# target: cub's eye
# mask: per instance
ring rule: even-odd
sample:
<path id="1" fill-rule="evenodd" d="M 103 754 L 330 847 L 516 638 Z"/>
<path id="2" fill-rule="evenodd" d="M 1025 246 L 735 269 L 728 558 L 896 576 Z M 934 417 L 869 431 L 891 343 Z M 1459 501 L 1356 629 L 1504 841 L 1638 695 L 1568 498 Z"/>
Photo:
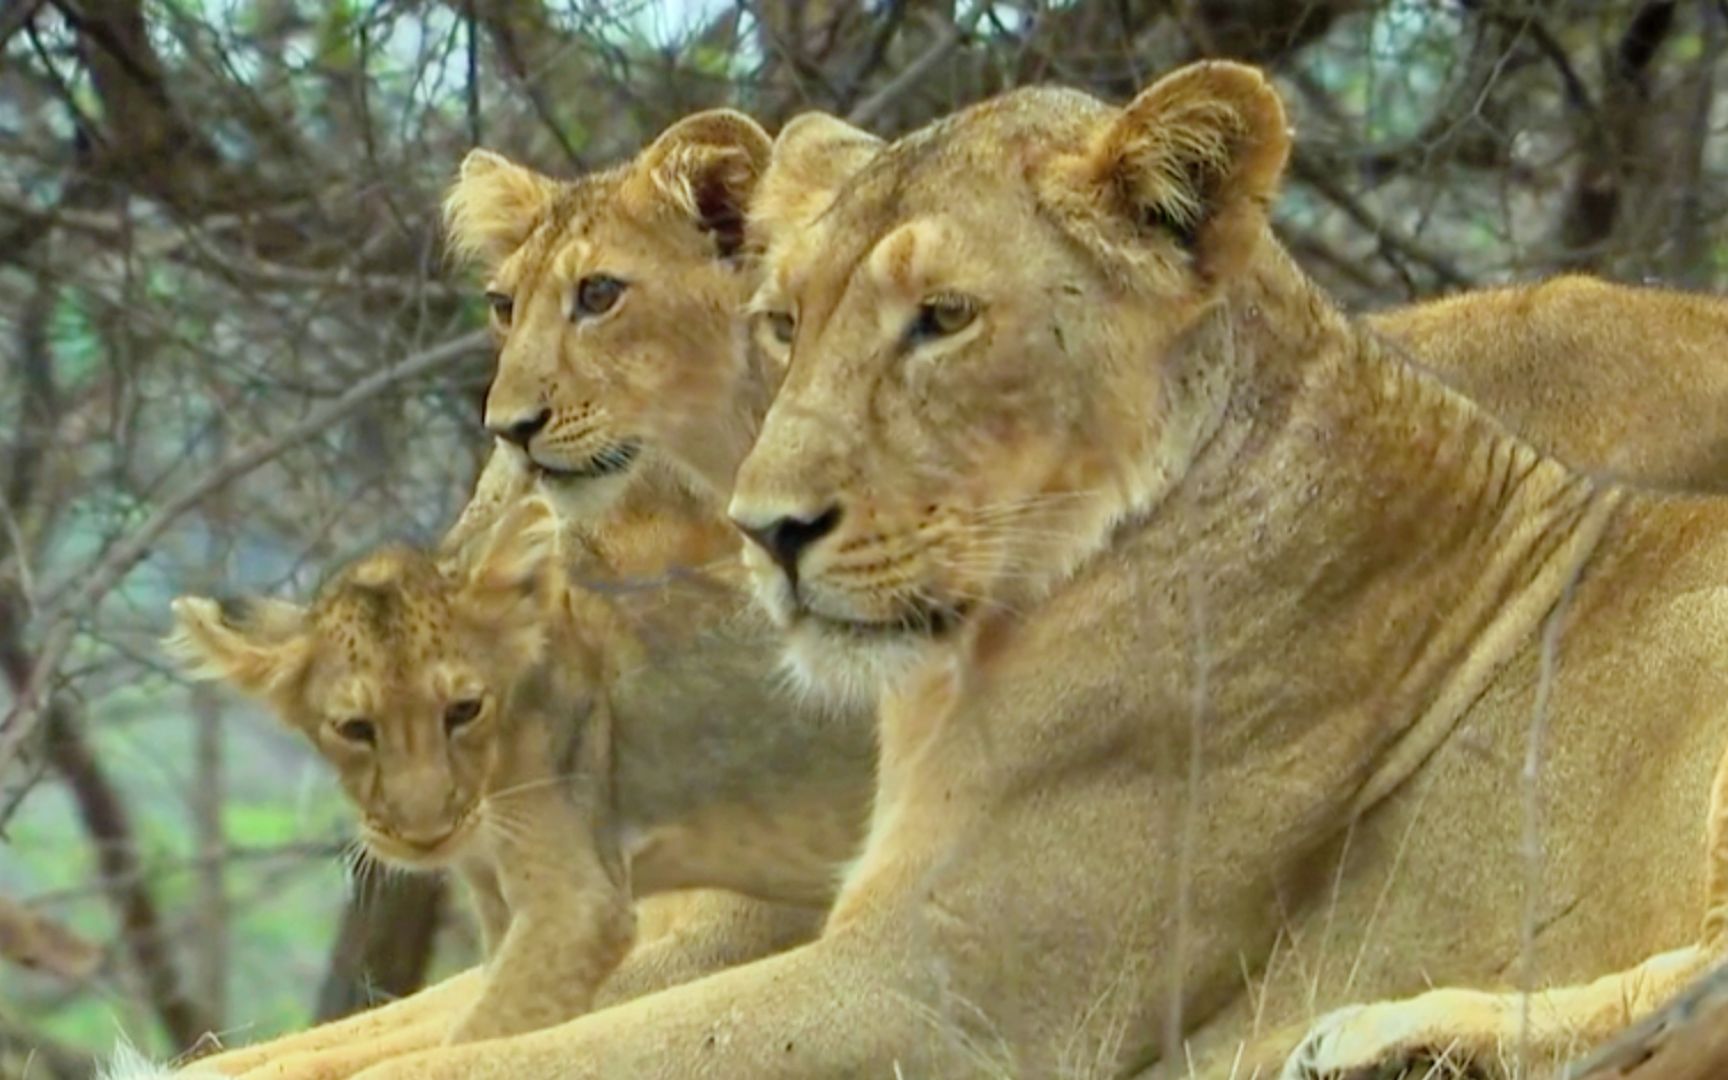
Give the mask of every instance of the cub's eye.
<path id="1" fill-rule="evenodd" d="M 508 324 L 513 316 L 513 298 L 510 294 L 497 291 L 488 291 L 484 296 L 493 314 L 501 323 Z"/>
<path id="2" fill-rule="evenodd" d="M 449 704 L 444 712 L 444 721 L 447 732 L 453 732 L 466 726 L 477 718 L 482 708 L 482 702 L 478 699 L 466 699 Z"/>
<path id="3" fill-rule="evenodd" d="M 770 311 L 764 317 L 771 335 L 779 344 L 789 346 L 792 342 L 796 327 L 795 319 L 791 313 L 779 311 Z"/>
<path id="4" fill-rule="evenodd" d="M 354 718 L 339 722 L 335 726 L 336 733 L 343 739 L 349 742 L 369 746 L 376 746 L 376 727 L 370 720 L 362 718 Z"/>
<path id="5" fill-rule="evenodd" d="M 971 298 L 955 294 L 939 294 L 926 299 L 921 305 L 909 333 L 911 340 L 916 343 L 953 335 L 970 326 L 977 316 L 977 304 Z"/>
<path id="6" fill-rule="evenodd" d="M 614 307 L 627 287 L 627 282 L 607 274 L 596 274 L 584 278 L 578 283 L 575 300 L 577 313 L 582 316 L 595 316 L 602 315 Z"/>

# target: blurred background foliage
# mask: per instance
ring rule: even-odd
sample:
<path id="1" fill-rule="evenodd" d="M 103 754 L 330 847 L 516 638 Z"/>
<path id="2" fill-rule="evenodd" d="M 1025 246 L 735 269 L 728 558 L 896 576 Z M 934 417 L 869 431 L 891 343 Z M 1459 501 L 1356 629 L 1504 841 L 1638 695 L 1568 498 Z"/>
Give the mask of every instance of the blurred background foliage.
<path id="1" fill-rule="evenodd" d="M 803 109 L 828 109 L 890 136 L 1009 86 L 1056 81 L 1120 99 L 1176 63 L 1226 55 L 1267 65 L 1290 101 L 1300 143 L 1277 220 L 1292 249 L 1347 305 L 1364 309 L 1567 268 L 1710 289 L 1724 276 L 1728 146 L 1717 136 L 1728 9 L 1706 0 L 1018 0 L 668 0 L 7 0 L 0 21 L 0 1075 L 77 1076 L 122 1032 L 151 1052 L 186 1046 L 207 1030 L 254 1038 L 403 992 L 474 957 L 475 943 L 457 903 L 429 878 L 350 879 L 341 855 L 351 824 L 333 784 L 306 749 L 252 706 L 180 679 L 159 652 L 170 597 L 185 591 L 308 592 L 325 570 L 388 538 L 429 540 L 454 518 L 485 446 L 476 422 L 489 368 L 477 291 L 440 252 L 437 200 L 466 148 L 482 143 L 560 175 L 615 161 L 687 111 L 731 103 L 774 127 Z"/>

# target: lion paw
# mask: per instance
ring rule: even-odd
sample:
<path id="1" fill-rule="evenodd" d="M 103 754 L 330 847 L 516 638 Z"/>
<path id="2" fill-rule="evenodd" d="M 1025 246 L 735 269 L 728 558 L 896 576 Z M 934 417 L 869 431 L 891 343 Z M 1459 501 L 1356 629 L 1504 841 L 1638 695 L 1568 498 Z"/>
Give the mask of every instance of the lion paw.
<path id="1" fill-rule="evenodd" d="M 1433 1014 L 1397 1003 L 1345 1006 L 1318 1019 L 1287 1059 L 1280 1080 L 1490 1080 L 1500 1073 L 1433 1023 Z"/>

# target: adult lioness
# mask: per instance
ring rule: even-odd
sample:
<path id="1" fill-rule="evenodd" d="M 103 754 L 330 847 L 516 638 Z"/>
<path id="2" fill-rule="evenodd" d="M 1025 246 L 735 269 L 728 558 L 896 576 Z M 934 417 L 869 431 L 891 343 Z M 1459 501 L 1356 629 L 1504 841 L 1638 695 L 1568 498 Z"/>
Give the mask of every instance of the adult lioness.
<path id="1" fill-rule="evenodd" d="M 1578 468 L 1655 487 L 1728 492 L 1728 301 L 1715 296 L 1566 275 L 1538 283 L 1475 290 L 1368 314 L 1362 323 L 1410 352 L 1411 356 L 1545 451 Z M 796 235 L 801 223 L 820 215 L 841 183 L 868 162 L 883 144 L 866 133 L 822 114 L 811 113 L 791 123 L 775 143 L 774 160 L 751 204 L 759 242 Z M 759 312 L 750 341 L 783 363 L 785 323 L 774 312 Z"/>
<path id="2" fill-rule="evenodd" d="M 531 1036 L 400 1059 L 367 1074 L 376 1077 L 1116 1075 L 1157 1064 L 1185 1072 L 1180 1039 L 1202 1052 L 1351 1000 L 1513 978 L 1524 958 L 1537 984 L 1571 983 L 1621 969 L 1701 935 L 1706 793 L 1728 729 L 1720 645 L 1728 626 L 1728 503 L 1646 495 L 1580 476 L 1544 457 L 1335 311 L 1275 243 L 1264 219 L 1289 149 L 1279 98 L 1252 68 L 1212 63 L 1178 71 L 1120 110 L 1060 90 L 1017 91 L 914 134 L 883 151 L 778 258 L 760 306 L 793 332 L 790 372 L 738 477 L 732 512 L 757 541 L 761 596 L 785 623 L 793 659 L 811 685 L 881 686 L 879 785 L 870 834 L 818 942 Z M 1528 799 L 1516 780 L 1539 704 L 1542 768 Z M 1532 804 L 1546 842 L 1535 892 L 1520 830 Z"/>

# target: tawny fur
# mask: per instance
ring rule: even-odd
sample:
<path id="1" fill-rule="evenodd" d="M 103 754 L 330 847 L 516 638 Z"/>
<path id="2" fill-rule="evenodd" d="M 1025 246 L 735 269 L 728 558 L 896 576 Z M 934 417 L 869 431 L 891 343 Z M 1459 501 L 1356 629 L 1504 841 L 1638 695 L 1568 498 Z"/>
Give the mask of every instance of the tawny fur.
<path id="1" fill-rule="evenodd" d="M 1658 497 L 1579 476 L 1540 454 L 1337 312 L 1277 247 L 1263 218 L 1289 146 L 1276 96 L 1253 70 L 1211 63 L 1163 79 L 1124 112 L 1068 92 L 1016 91 L 887 147 L 777 260 L 795 326 L 787 380 L 738 479 L 733 512 L 750 523 L 842 505 L 838 526 L 805 555 L 796 598 L 759 567 L 813 682 L 882 679 L 880 782 L 869 836 L 818 942 L 528 1037 L 390 1061 L 369 1077 L 1115 1075 L 1158 1065 L 1168 1073 L 1337 1005 L 1444 985 L 1493 987 L 1516 975 L 1524 913 L 1519 770 L 1539 689 L 1545 689 L 1541 885 L 1533 979 L 1546 987 L 1580 983 L 1702 939 L 1706 802 L 1723 739 L 1726 507 L 1706 498 Z M 948 607 L 960 628 L 926 643 L 838 621 L 897 623 L 909 603 Z M 978 317 L 942 337 L 908 338 L 932 295 L 974 296 Z M 1557 617 L 1558 677 L 1541 688 L 1543 625 Z M 1197 178 L 1190 200 L 1166 196 L 1169 178 Z M 1219 123 L 1218 132 L 1163 132 L 1172 123 Z M 1621 817 L 1601 819 L 1607 790 Z"/>

